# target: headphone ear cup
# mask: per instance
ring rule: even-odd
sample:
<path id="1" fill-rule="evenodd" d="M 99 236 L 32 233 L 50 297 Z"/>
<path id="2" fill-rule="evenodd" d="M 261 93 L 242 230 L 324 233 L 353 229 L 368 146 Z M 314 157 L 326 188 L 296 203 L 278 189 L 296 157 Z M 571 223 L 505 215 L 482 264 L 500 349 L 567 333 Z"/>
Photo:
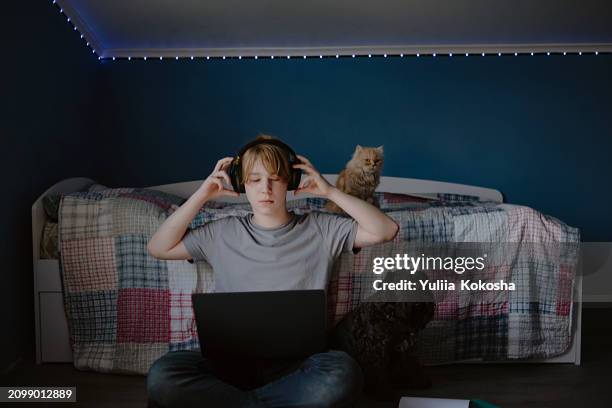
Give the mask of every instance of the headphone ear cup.
<path id="1" fill-rule="evenodd" d="M 301 180 L 302 170 L 298 168 L 294 168 L 293 165 L 300 163 L 299 159 L 293 154 L 290 152 L 288 152 L 288 159 L 290 170 L 290 175 L 287 190 L 290 191 L 297 189 Z"/>
<path id="2" fill-rule="evenodd" d="M 235 192 L 244 192 L 244 186 L 241 185 L 240 180 L 240 173 L 239 166 L 236 165 L 236 160 L 234 159 L 231 163 L 228 170 L 228 175 L 229 175 L 232 186 Z"/>
<path id="3" fill-rule="evenodd" d="M 292 183 L 290 191 L 291 190 L 296 190 L 299 186 L 301 180 L 302 170 L 300 169 L 295 169 L 293 170 L 292 179 Z"/>

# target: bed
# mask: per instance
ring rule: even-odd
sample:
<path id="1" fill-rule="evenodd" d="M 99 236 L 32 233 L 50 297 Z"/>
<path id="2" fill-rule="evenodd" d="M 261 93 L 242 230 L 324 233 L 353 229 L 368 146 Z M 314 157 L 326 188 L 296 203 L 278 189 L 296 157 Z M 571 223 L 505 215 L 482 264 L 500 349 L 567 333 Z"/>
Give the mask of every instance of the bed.
<path id="1" fill-rule="evenodd" d="M 65 311 L 64 286 L 59 259 L 41 258 L 41 245 L 44 230 L 49 231 L 47 215 L 43 203 L 43 198 L 52 194 L 69 194 L 90 189 L 96 185 L 95 181 L 87 178 L 71 178 L 59 182 L 50 188 L 36 200 L 32 208 L 33 258 L 36 338 L 36 359 L 37 363 L 54 362 L 75 362 L 76 367 L 92 369 L 89 361 L 77 363 L 73 354 L 74 342 L 71 338 Z M 392 200 L 394 194 L 409 195 L 416 198 L 431 201 L 456 197 L 469 197 L 479 202 L 486 202 L 488 206 L 514 208 L 518 206 L 503 204 L 503 196 L 499 191 L 480 187 L 433 181 L 404 178 L 382 177 L 376 193 Z M 563 352 L 548 358 L 512 359 L 488 361 L 482 358 L 455 358 L 453 362 L 472 363 L 511 363 L 515 361 L 539 363 L 565 363 L 580 364 L 581 315 L 582 291 L 582 277 L 577 273 L 571 283 L 571 299 L 567 313 L 567 321 L 570 332 L 568 337 L 569 343 Z M 203 181 L 186 182 L 148 187 L 147 190 L 151 190 L 172 196 L 188 198 Z M 123 368 L 125 372 L 145 373 L 151 360 L 168 348 L 163 348 L 152 351 L 147 362 L 141 363 L 134 363 Z M 227 198 L 218 206 L 233 205 L 239 206 L 247 201 L 243 194 L 240 198 Z M 121 367 L 111 367 L 103 365 L 93 368 L 102 371 L 122 371 Z M 325 178 L 333 184 L 337 175 L 325 174 Z M 135 350 L 125 349 L 124 356 L 130 355 Z M 300 196 L 299 200 L 307 200 L 313 197 Z M 288 203 L 295 199 L 290 195 Z M 427 365 L 437 365 L 436 361 Z"/>

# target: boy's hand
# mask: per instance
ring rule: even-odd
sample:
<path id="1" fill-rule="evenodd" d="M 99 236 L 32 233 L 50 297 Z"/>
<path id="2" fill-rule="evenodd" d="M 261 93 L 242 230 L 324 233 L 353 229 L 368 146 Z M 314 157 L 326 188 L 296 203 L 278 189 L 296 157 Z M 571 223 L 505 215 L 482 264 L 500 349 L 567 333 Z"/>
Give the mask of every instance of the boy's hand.
<path id="1" fill-rule="evenodd" d="M 233 159 L 232 157 L 226 157 L 219 160 L 216 165 L 213 171 L 205 180 L 199 188 L 199 192 L 209 199 L 213 199 L 222 196 L 240 197 L 240 194 L 234 191 L 233 188 L 228 189 L 222 184 L 225 180 L 230 187 L 231 183 L 229 176 L 226 171 Z"/>
<path id="2" fill-rule="evenodd" d="M 334 188 L 328 181 L 324 179 L 318 171 L 314 167 L 308 159 L 300 155 L 296 155 L 302 163 L 293 165 L 294 168 L 302 169 L 307 176 L 303 177 L 298 188 L 294 191 L 294 195 L 297 195 L 301 193 L 310 193 L 317 196 L 321 196 L 327 198 L 330 193 Z"/>

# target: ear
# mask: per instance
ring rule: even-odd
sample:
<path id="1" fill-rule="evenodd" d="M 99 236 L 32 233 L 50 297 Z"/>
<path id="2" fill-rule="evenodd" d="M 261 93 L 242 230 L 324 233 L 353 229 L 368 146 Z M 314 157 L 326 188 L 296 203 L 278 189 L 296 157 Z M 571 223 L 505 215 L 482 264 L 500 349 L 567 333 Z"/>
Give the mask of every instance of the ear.
<path id="1" fill-rule="evenodd" d="M 377 147 L 376 150 L 377 150 L 382 153 L 383 151 L 383 145 L 381 145 Z"/>
<path id="2" fill-rule="evenodd" d="M 355 151 L 358 152 L 360 152 L 362 150 L 362 146 L 358 144 L 356 147 Z"/>

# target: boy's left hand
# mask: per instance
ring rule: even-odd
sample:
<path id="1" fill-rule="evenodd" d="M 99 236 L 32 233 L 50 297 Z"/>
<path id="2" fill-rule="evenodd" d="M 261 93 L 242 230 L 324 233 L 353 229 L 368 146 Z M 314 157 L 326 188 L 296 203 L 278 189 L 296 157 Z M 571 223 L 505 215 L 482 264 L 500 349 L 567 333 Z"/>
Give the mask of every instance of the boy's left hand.
<path id="1" fill-rule="evenodd" d="M 318 171 L 314 167 L 308 159 L 300 155 L 296 155 L 302 163 L 293 165 L 294 168 L 302 169 L 306 176 L 302 178 L 299 187 L 294 191 L 294 195 L 297 195 L 301 193 L 310 193 L 317 196 L 321 196 L 327 198 L 330 193 L 334 188 L 328 181 L 324 179 Z"/>

